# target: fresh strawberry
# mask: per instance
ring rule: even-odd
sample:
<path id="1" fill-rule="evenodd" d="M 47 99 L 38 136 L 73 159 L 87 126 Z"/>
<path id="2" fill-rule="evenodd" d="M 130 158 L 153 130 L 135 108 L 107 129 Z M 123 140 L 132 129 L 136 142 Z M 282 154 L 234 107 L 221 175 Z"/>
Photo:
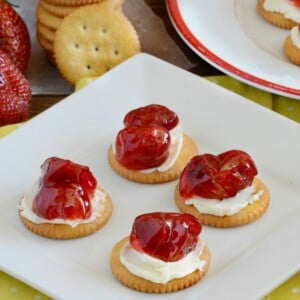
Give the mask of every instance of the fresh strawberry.
<path id="1" fill-rule="evenodd" d="M 94 195 L 97 184 L 97 181 L 87 166 L 80 165 L 67 160 L 56 157 L 50 157 L 41 165 L 42 174 L 39 183 L 39 190 L 33 201 L 33 211 L 39 216 L 46 219 L 53 219 L 57 218 L 68 219 L 85 219 L 91 216 L 92 210 L 91 200 Z"/>
<path id="2" fill-rule="evenodd" d="M 179 119 L 175 112 L 171 111 L 167 107 L 160 105 L 156 104 L 152 104 L 146 106 L 135 109 L 127 113 L 124 119 L 124 123 L 125 127 L 134 126 L 161 126 L 169 130 L 173 129 L 179 122 Z"/>
<path id="3" fill-rule="evenodd" d="M 138 170 L 156 167 L 162 164 L 168 157 L 171 140 L 169 131 L 163 127 L 158 126 L 154 127 L 141 127 L 131 126 L 125 128 L 118 133 L 115 144 L 116 158 L 119 162 L 127 168 Z"/>
<path id="4" fill-rule="evenodd" d="M 29 83 L 21 72 L 14 64 L 8 56 L 0 49 L 0 126 L 16 123 L 26 120 L 29 114 L 30 103 L 31 97 L 31 89 Z"/>
<path id="5" fill-rule="evenodd" d="M 8 55 L 21 71 L 23 74 L 29 61 L 31 47 L 30 38 L 29 34 L 28 29 L 25 23 L 18 13 L 12 8 L 12 6 L 3 0 L 0 0 L 0 48 Z"/>
<path id="6" fill-rule="evenodd" d="M 202 227 L 198 220 L 193 216 L 189 214 L 175 213 L 154 212 L 141 215 L 135 218 L 135 219 L 130 236 L 130 242 L 132 247 L 137 251 L 142 252 L 166 262 L 173 262 L 181 259 L 193 250 L 194 250 L 197 244 L 199 235 L 202 229 Z"/>
<path id="7" fill-rule="evenodd" d="M 252 184 L 254 177 L 257 173 L 257 170 L 255 164 L 250 156 L 245 152 L 238 150 L 231 150 L 218 155 L 204 154 L 195 156 L 186 166 L 181 175 L 179 182 L 179 187 L 180 193 L 183 198 L 189 198 L 195 195 L 205 198 L 212 199 L 218 199 L 220 200 L 235 196 L 241 190 Z"/>

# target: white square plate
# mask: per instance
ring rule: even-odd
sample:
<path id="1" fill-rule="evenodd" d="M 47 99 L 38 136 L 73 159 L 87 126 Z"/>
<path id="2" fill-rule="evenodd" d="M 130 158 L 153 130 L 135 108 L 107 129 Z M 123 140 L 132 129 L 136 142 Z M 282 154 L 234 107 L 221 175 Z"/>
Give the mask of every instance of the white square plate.
<path id="1" fill-rule="evenodd" d="M 159 185 L 145 185 L 128 181 L 118 176 L 111 170 L 107 161 L 107 150 L 116 133 L 122 126 L 123 115 L 131 109 L 151 103 L 158 103 L 168 106 L 178 114 L 184 131 L 198 142 L 200 152 L 217 153 L 234 148 L 243 149 L 252 155 L 259 169 L 259 176 L 269 186 L 271 193 L 271 204 L 265 215 L 256 221 L 243 227 L 229 229 L 203 228 L 202 237 L 211 250 L 212 258 L 210 269 L 206 277 L 194 286 L 181 292 L 159 296 L 160 299 L 252 299 L 260 297 L 297 271 L 300 265 L 300 241 L 299 237 L 300 221 L 300 181 L 299 174 L 300 132 L 298 124 L 201 78 L 148 55 L 139 54 L 110 71 L 88 86 L 29 121 L 14 132 L 0 141 L 1 166 L 0 171 L 1 184 L 0 195 L 0 268 L 56 299 L 153 299 L 158 297 L 134 291 L 117 282 L 110 272 L 109 259 L 111 249 L 116 242 L 129 234 L 133 220 L 137 214 L 153 211 L 177 211 L 172 197 L 176 181 Z M 54 155 L 70 159 L 89 166 L 100 183 L 113 199 L 114 211 L 108 224 L 95 234 L 84 238 L 66 241 L 51 240 L 33 234 L 22 225 L 18 217 L 17 206 L 20 198 L 39 176 L 41 163 L 47 158 Z"/>

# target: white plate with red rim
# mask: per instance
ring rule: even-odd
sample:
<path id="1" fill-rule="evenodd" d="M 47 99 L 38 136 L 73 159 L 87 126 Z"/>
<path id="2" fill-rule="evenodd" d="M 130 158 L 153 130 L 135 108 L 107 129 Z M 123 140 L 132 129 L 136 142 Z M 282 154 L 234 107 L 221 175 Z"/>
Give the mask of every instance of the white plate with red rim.
<path id="1" fill-rule="evenodd" d="M 9 135 L 0 140 L 0 153 L 1 161 L 0 176 L 2 184 L 0 191 L 0 269 L 20 279 L 56 299 L 156 299 L 158 295 L 150 295 L 134 291 L 124 286 L 112 276 L 109 265 L 110 252 L 115 243 L 130 233 L 133 220 L 139 214 L 154 211 L 177 211 L 172 197 L 177 181 L 159 185 L 148 185 L 131 182 L 115 174 L 109 166 L 107 159 L 107 150 L 121 126 L 124 115 L 130 110 L 147 104 L 156 103 L 165 105 L 177 113 L 184 131 L 197 142 L 200 152 L 218 153 L 231 149 L 241 149 L 249 153 L 256 162 L 260 178 L 269 186 L 271 193 L 271 203 L 266 213 L 255 222 L 238 228 L 222 229 L 203 227 L 201 236 L 210 249 L 212 256 L 210 268 L 205 278 L 195 285 L 181 292 L 160 295 L 158 299 L 255 299 L 265 294 L 298 270 L 300 265 L 299 215 L 300 211 L 299 201 L 300 187 L 299 175 L 300 129 L 298 124 L 244 98 L 188 72 L 146 54 L 139 54 L 121 64 L 90 84 L 26 123 Z M 47 158 L 54 155 L 88 165 L 101 185 L 112 197 L 114 208 L 111 219 L 101 230 L 87 237 L 66 241 L 51 240 L 31 233 L 21 223 L 18 216 L 17 207 L 20 198 L 39 176 L 41 163 Z"/>
<path id="2" fill-rule="evenodd" d="M 300 68 L 292 64 L 285 56 L 282 48 L 283 42 L 289 31 L 278 28 L 266 22 L 256 11 L 256 0 L 226 0 L 222 1 L 214 0 L 207 1 L 197 0 L 190 1 L 184 0 L 166 0 L 169 15 L 176 30 L 189 47 L 202 58 L 215 67 L 227 74 L 237 79 L 255 87 L 280 95 L 291 97 L 291 98 L 300 99 Z"/>

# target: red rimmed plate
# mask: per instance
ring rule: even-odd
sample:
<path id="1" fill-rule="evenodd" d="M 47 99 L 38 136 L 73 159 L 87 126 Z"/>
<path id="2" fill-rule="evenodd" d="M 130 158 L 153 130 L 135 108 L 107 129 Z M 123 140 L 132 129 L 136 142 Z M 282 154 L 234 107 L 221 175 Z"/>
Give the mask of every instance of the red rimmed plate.
<path id="1" fill-rule="evenodd" d="M 202 58 L 225 73 L 255 87 L 277 94 L 287 96 L 293 98 L 300 99 L 300 69 L 288 61 L 283 52 L 282 47 L 285 37 L 289 34 L 289 30 L 283 30 L 269 24 L 259 16 L 256 10 L 256 1 L 250 0 L 219 1 L 217 0 L 204 1 L 198 0 L 189 1 L 185 0 L 166 0 L 169 15 L 176 30 L 189 47 Z"/>

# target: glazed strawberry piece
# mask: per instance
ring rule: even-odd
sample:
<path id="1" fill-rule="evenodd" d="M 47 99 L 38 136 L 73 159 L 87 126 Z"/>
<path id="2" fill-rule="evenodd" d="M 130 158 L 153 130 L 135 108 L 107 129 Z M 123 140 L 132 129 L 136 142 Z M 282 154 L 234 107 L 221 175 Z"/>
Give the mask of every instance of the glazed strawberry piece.
<path id="1" fill-rule="evenodd" d="M 152 168 L 159 166 L 167 159 L 169 153 L 170 143 L 170 135 L 167 129 L 163 127 L 141 127 L 131 126 L 125 128 L 118 133 L 115 144 L 115 154 L 116 158 L 121 164 L 127 168 L 137 170 Z"/>
<path id="2" fill-rule="evenodd" d="M 42 173 L 39 182 L 39 190 L 33 201 L 33 211 L 39 216 L 46 219 L 53 219 L 57 218 L 74 220 L 72 219 L 85 219 L 90 217 L 92 212 L 91 201 L 98 183 L 90 171 L 88 167 L 73 163 L 69 160 L 62 159 L 57 157 L 53 157 L 47 159 L 41 166 Z"/>
<path id="3" fill-rule="evenodd" d="M 296 7 L 300 7 L 300 0 L 289 0 L 290 3 Z"/>
<path id="4" fill-rule="evenodd" d="M 231 150 L 218 155 L 206 154 L 195 156 L 186 166 L 181 175 L 179 182 L 179 188 L 180 194 L 184 199 L 193 197 L 194 195 L 210 199 L 218 199 L 220 200 L 235 196 L 238 192 L 251 185 L 257 173 L 257 170 L 255 164 L 250 156 L 245 152 L 238 150 Z"/>
<path id="5" fill-rule="evenodd" d="M 144 214 L 137 217 L 134 222 L 130 236 L 130 242 L 132 247 L 136 250 L 167 262 L 172 262 L 180 260 L 196 248 L 199 235 L 202 229 L 202 227 L 198 220 L 192 215 L 179 213 L 171 213 L 155 212 L 153 213 Z"/>
<path id="6" fill-rule="evenodd" d="M 179 122 L 178 115 L 164 106 L 156 104 L 152 104 L 142 107 L 138 108 L 129 112 L 124 118 L 124 123 L 125 127 L 134 126 L 161 126 L 169 130 L 173 129 Z"/>

